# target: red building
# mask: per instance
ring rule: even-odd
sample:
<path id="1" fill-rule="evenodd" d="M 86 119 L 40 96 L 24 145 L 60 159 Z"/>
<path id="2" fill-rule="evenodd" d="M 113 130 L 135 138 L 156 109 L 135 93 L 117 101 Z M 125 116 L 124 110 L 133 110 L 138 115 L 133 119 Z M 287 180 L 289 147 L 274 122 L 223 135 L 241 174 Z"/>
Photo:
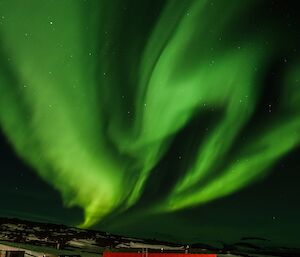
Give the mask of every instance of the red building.
<path id="1" fill-rule="evenodd" d="M 217 257 L 217 254 L 199 254 L 181 253 L 151 253 L 153 252 L 146 253 L 128 252 L 104 252 L 103 255 L 103 257 Z"/>

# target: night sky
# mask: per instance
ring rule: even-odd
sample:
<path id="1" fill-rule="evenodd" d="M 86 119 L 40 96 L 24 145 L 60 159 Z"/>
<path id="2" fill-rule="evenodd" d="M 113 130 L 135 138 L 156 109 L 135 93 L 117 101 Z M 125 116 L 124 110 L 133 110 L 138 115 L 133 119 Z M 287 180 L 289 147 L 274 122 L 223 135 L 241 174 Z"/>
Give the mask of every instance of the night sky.
<path id="1" fill-rule="evenodd" d="M 1 159 L 0 216 L 72 225 L 126 235 L 189 243 L 194 242 L 232 242 L 248 236 L 268 238 L 278 245 L 299 247 L 300 215 L 299 195 L 300 167 L 300 10 L 295 1 L 237 0 L 89 0 L 0 0 L 0 147 Z"/>

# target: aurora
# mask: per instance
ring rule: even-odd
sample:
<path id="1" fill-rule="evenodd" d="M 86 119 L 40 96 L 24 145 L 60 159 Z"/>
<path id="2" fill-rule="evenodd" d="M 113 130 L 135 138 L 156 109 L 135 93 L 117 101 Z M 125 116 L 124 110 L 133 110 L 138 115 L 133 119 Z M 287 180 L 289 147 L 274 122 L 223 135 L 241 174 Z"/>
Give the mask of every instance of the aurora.
<path id="1" fill-rule="evenodd" d="M 171 186 L 164 191 L 159 198 L 149 202 L 145 212 L 158 213 L 167 213 L 205 204 L 236 192 L 265 177 L 275 163 L 300 145 L 300 85 L 299 78 L 300 60 L 295 48 L 299 44 L 276 19 L 259 19 L 254 26 L 251 18 L 257 9 L 266 7 L 260 0 L 249 0 L 238 3 L 234 0 L 218 1 L 199 0 L 131 1 L 112 0 L 90 1 L 50 1 L 30 0 L 25 3 L 17 0 L 0 1 L 0 116 L 1 128 L 17 154 L 36 171 L 40 177 L 60 192 L 66 206 L 79 206 L 84 212 L 84 220 L 80 226 L 89 227 L 101 222 L 105 217 L 123 212 L 135 206 L 140 200 L 149 182 L 157 177 L 172 180 Z M 284 64 L 278 82 L 280 90 L 275 102 L 263 102 L 265 77 L 271 62 L 279 60 Z M 173 149 L 181 134 L 180 147 L 169 161 L 179 164 L 166 166 L 157 173 L 157 167 Z M 259 114 L 262 101 L 265 109 L 265 115 Z"/>

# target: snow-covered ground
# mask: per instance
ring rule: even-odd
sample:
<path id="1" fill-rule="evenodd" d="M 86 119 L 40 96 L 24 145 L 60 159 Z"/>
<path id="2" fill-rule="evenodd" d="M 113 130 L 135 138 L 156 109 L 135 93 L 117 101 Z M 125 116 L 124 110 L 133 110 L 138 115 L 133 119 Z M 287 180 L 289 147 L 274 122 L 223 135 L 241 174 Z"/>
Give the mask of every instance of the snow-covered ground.
<path id="1" fill-rule="evenodd" d="M 27 244 L 15 243 L 11 243 L 5 244 L 7 243 L 0 242 L 0 250 L 4 250 L 5 251 L 10 250 L 14 250 L 25 251 L 25 257 L 55 257 L 59 255 L 79 255 L 82 257 L 101 257 L 102 254 L 100 252 L 98 253 L 92 253 L 84 251 L 78 250 L 58 250 L 54 248 L 38 246 Z"/>

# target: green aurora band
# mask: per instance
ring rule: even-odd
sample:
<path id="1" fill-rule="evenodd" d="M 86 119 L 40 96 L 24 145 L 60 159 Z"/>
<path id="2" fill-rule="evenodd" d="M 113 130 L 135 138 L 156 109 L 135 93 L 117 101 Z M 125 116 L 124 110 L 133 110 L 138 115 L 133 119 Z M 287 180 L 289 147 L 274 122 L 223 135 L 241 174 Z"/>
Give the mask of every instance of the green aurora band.
<path id="1" fill-rule="evenodd" d="M 287 36 L 282 38 L 271 29 L 275 26 L 280 32 L 280 24 L 264 20 L 260 25 L 260 31 L 242 23 L 248 12 L 262 5 L 261 1 L 248 0 L 239 2 L 235 0 L 217 1 L 189 0 L 143 1 L 103 0 L 99 1 L 41 0 L 20 1 L 16 0 L 1 0 L 0 5 L 0 126 L 18 154 L 44 179 L 60 191 L 67 206 L 80 206 L 85 214 L 84 227 L 92 226 L 111 213 L 124 211 L 138 202 L 149 177 L 155 167 L 169 150 L 172 140 L 193 118 L 208 113 L 216 118 L 199 142 L 196 151 L 183 153 L 182 162 L 188 154 L 193 154 L 194 161 L 183 164 L 184 171 L 169 192 L 148 209 L 157 212 L 169 212 L 205 203 L 228 195 L 263 177 L 277 160 L 300 144 L 300 121 L 299 58 L 287 64 L 281 82 L 281 98 L 276 112 L 251 130 L 246 129 L 253 116 L 262 93 L 263 77 L 271 58 L 286 47 Z M 246 135 L 244 140 L 240 140 L 241 135 Z"/>

